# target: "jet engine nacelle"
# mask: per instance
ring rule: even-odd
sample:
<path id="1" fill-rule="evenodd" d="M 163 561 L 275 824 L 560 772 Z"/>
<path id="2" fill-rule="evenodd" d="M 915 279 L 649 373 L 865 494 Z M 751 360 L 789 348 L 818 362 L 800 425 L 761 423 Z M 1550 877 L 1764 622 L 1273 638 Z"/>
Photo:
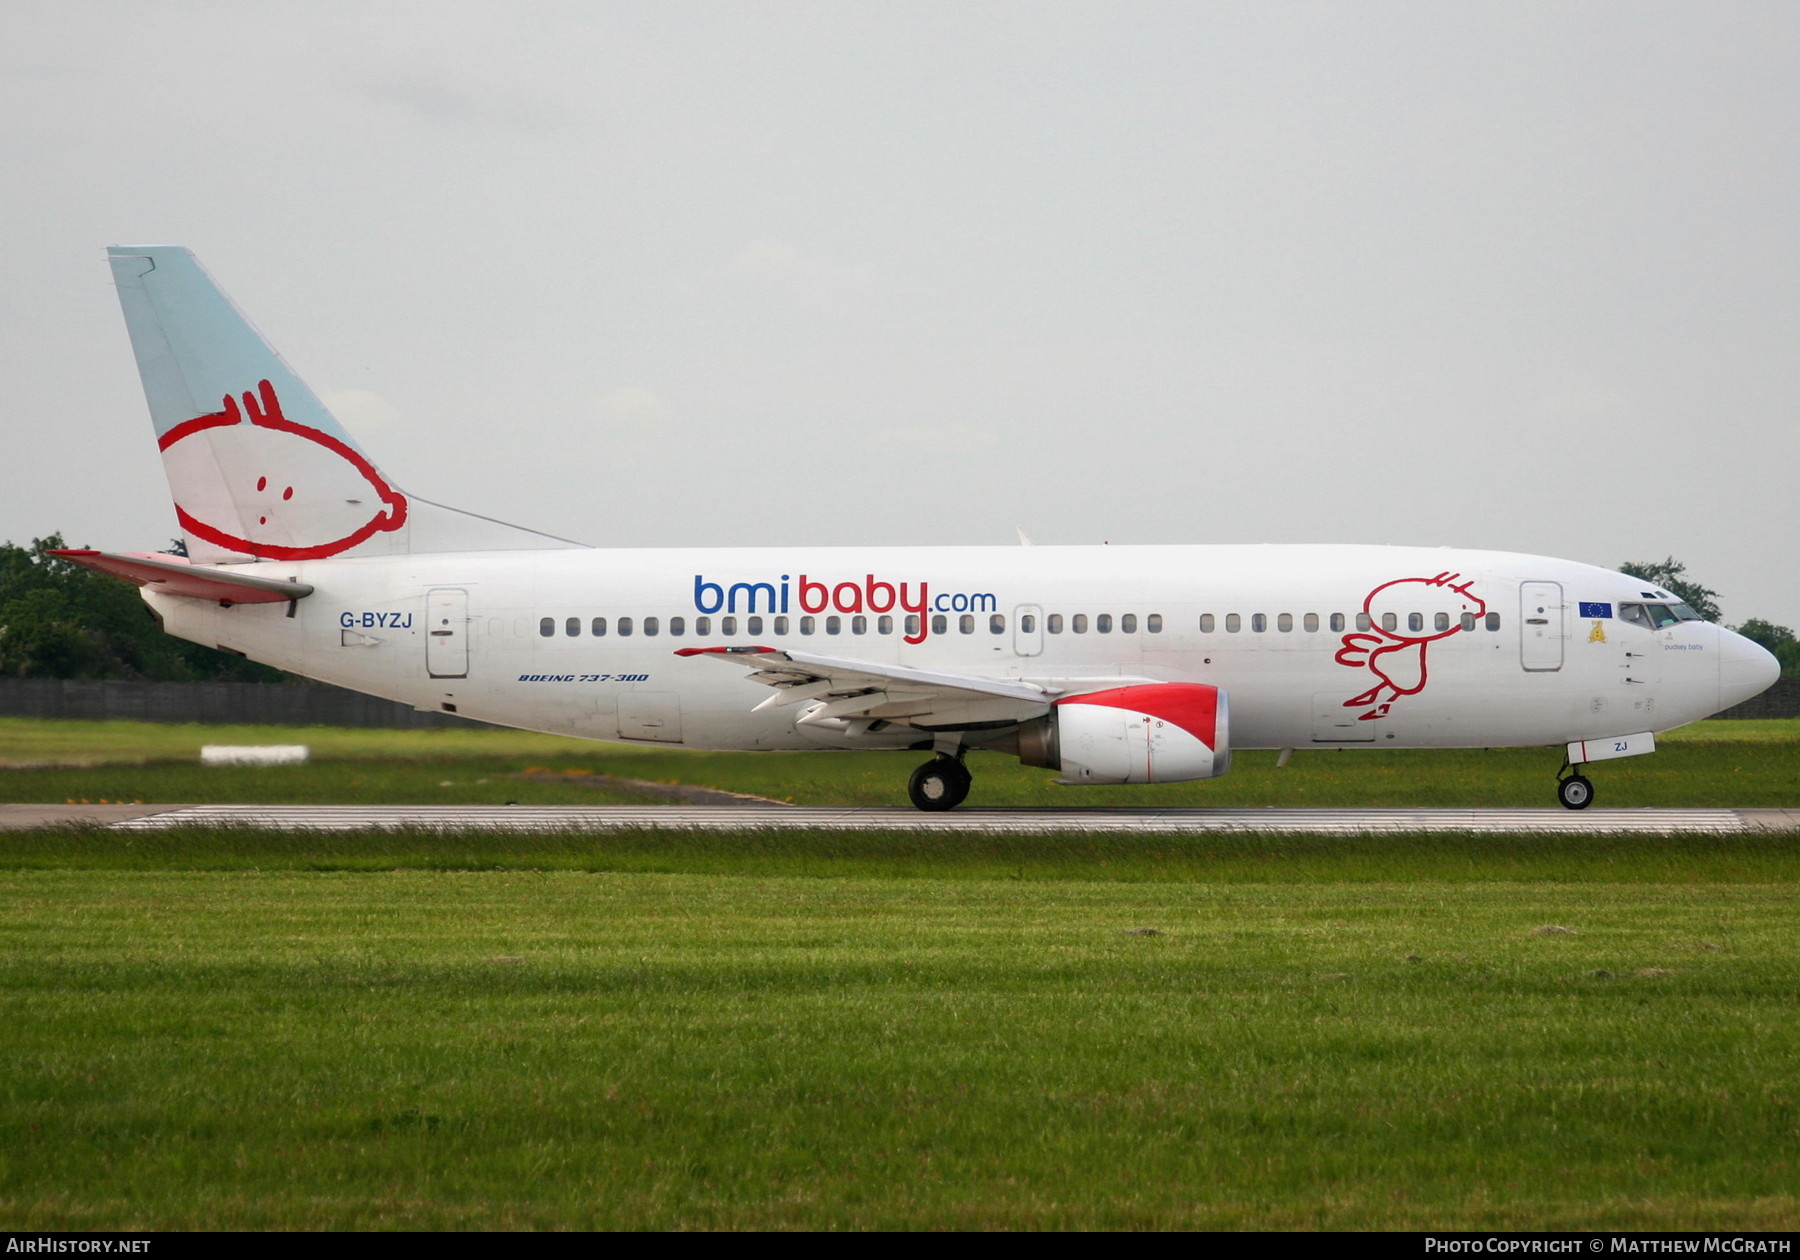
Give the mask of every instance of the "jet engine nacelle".
<path id="1" fill-rule="evenodd" d="M 1168 683 L 1135 685 L 1057 700 L 1049 716 L 1018 733 L 1018 754 L 1024 763 L 1059 770 L 1063 784 L 1133 784 L 1204 779 L 1222 775 L 1230 768 L 1228 698 L 1222 690 L 1206 684 Z"/>

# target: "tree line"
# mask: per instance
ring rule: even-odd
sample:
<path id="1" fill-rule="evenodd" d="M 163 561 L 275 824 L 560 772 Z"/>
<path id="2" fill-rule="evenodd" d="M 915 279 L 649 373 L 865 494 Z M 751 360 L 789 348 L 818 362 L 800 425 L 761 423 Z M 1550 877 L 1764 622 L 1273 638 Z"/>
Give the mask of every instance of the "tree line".
<path id="1" fill-rule="evenodd" d="M 162 633 L 135 587 L 46 554 L 67 545 L 57 533 L 23 547 L 0 543 L 0 676 L 29 678 L 260 681 L 295 681 L 281 671 Z M 1671 557 L 1655 563 L 1627 562 L 1619 570 L 1676 595 L 1708 621 L 1722 621 L 1716 592 L 1687 576 L 1685 566 Z M 1753 617 L 1733 629 L 1772 651 L 1781 660 L 1784 676 L 1800 676 L 1800 641 L 1792 629 Z M 186 550 L 176 541 L 169 554 L 182 555 Z"/>
<path id="2" fill-rule="evenodd" d="M 58 533 L 23 546 L 0 544 L 0 676 L 71 679 L 130 679 L 160 681 L 295 681 L 289 675 L 246 659 L 164 634 L 135 586 L 88 570 L 46 553 L 68 546 Z"/>

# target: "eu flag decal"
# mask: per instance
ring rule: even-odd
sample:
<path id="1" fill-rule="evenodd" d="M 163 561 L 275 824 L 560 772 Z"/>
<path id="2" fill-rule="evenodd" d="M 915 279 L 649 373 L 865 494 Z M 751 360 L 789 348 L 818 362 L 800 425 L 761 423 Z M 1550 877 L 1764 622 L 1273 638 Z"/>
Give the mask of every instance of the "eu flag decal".
<path id="1" fill-rule="evenodd" d="M 1609 618 L 1613 616 L 1611 602 L 1580 602 L 1579 607 L 1579 617 L 1584 618 Z"/>

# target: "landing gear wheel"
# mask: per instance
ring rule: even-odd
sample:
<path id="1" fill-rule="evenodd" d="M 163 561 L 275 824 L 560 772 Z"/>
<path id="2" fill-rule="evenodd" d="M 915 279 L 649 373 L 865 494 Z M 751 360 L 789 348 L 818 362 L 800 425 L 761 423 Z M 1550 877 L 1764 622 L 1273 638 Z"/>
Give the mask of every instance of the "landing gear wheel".
<path id="1" fill-rule="evenodd" d="M 917 809 L 928 811 L 945 811 L 956 807 L 967 797 L 972 780 L 970 774 L 961 762 L 946 756 L 939 756 L 921 766 L 913 772 L 909 784 L 909 797 Z"/>
<path id="2" fill-rule="evenodd" d="M 1562 806 L 1572 810 L 1585 809 L 1593 800 L 1594 792 L 1592 782 L 1580 774 L 1573 774 L 1558 781 L 1557 793 Z"/>

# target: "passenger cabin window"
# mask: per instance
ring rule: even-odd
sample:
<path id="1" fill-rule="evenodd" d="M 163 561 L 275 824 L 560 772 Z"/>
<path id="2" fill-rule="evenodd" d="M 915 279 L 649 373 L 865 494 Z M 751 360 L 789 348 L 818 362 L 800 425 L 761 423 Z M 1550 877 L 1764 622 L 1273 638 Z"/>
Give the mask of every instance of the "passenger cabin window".
<path id="1" fill-rule="evenodd" d="M 1435 614 L 1434 621 L 1434 628 L 1439 632 L 1450 630 L 1450 617 L 1448 613 L 1441 611 Z"/>
<path id="2" fill-rule="evenodd" d="M 919 637 L 921 622 L 919 616 L 915 614 L 910 614 L 904 619 L 905 635 L 915 638 Z"/>
<path id="3" fill-rule="evenodd" d="M 1256 633 L 1264 633 L 1267 629 L 1267 618 L 1266 614 L 1258 613 L 1252 615 L 1251 622 L 1252 631 Z"/>
<path id="4" fill-rule="evenodd" d="M 647 636 L 654 636 L 658 634 L 660 629 L 659 618 L 654 616 L 648 616 L 643 619 L 643 634 Z"/>
<path id="5" fill-rule="evenodd" d="M 607 632 L 607 620 L 603 617 L 594 617 L 591 623 L 591 632 L 594 637 L 603 637 Z"/>
<path id="6" fill-rule="evenodd" d="M 990 633 L 997 635 L 1003 634 L 1005 630 L 1005 619 L 1004 615 L 998 613 L 990 615 L 989 626 Z"/>
<path id="7" fill-rule="evenodd" d="M 581 632 L 581 623 L 579 617 L 568 617 L 565 622 L 565 635 L 569 637 L 578 637 Z"/>
<path id="8" fill-rule="evenodd" d="M 801 634 L 809 636 L 815 634 L 815 618 L 811 616 L 802 616 L 799 620 L 799 630 Z"/>
<path id="9" fill-rule="evenodd" d="M 631 617 L 619 617 L 616 622 L 616 626 L 617 634 L 622 637 L 627 637 L 631 635 L 633 631 L 633 622 Z"/>
<path id="10" fill-rule="evenodd" d="M 946 634 L 948 624 L 946 615 L 940 614 L 934 614 L 931 619 L 931 634 L 940 636 Z"/>
<path id="11" fill-rule="evenodd" d="M 1304 615 L 1303 622 L 1303 629 L 1309 633 L 1317 632 L 1320 625 L 1320 619 L 1317 613 L 1309 613 Z"/>
<path id="12" fill-rule="evenodd" d="M 825 618 L 825 632 L 829 635 L 837 635 L 841 633 L 842 627 L 842 618 L 836 615 L 832 615 Z"/>
<path id="13" fill-rule="evenodd" d="M 720 628 L 722 636 L 735 637 L 738 633 L 738 624 L 736 616 L 725 616 L 720 619 Z"/>
<path id="14" fill-rule="evenodd" d="M 1074 614 L 1071 618 L 1071 632 L 1077 634 L 1086 634 L 1088 627 L 1088 618 L 1086 614 Z"/>
<path id="15" fill-rule="evenodd" d="M 1138 628 L 1136 614 L 1124 614 L 1120 616 L 1119 623 L 1120 632 L 1126 634 L 1136 633 Z"/>
<path id="16" fill-rule="evenodd" d="M 1485 622 L 1487 630 L 1492 631 L 1497 631 L 1500 629 L 1501 621 L 1500 613 L 1495 612 L 1486 613 Z"/>
<path id="17" fill-rule="evenodd" d="M 1036 616 L 1033 614 L 1022 614 L 1020 620 L 1020 629 L 1022 633 L 1029 634 L 1034 633 L 1036 628 Z"/>
<path id="18" fill-rule="evenodd" d="M 877 620 L 877 633 L 881 635 L 892 635 L 894 627 L 894 618 L 890 615 L 880 615 Z"/>
<path id="19" fill-rule="evenodd" d="M 1418 612 L 1408 613 L 1408 631 L 1415 633 L 1422 632 L 1424 627 L 1424 621 L 1423 614 Z"/>
<path id="20" fill-rule="evenodd" d="M 685 618 L 678 616 L 674 616 L 669 619 L 669 624 L 668 631 L 671 636 L 681 636 L 685 635 L 686 627 Z"/>
<path id="21" fill-rule="evenodd" d="M 975 627 L 975 620 L 972 614 L 964 614 L 959 617 L 959 633 L 966 635 L 974 633 Z"/>
<path id="22" fill-rule="evenodd" d="M 1234 613 L 1227 615 L 1225 619 L 1225 629 L 1227 633 L 1239 633 L 1241 629 L 1241 615 Z"/>
<path id="23" fill-rule="evenodd" d="M 1049 614 L 1046 619 L 1046 630 L 1052 634 L 1062 634 L 1064 629 L 1064 618 L 1062 614 Z"/>
<path id="24" fill-rule="evenodd" d="M 764 626 L 763 619 L 761 616 L 751 616 L 746 619 L 746 633 L 750 635 L 762 635 Z"/>
<path id="25" fill-rule="evenodd" d="M 1161 633 L 1163 628 L 1163 619 L 1161 614 L 1149 614 L 1146 619 L 1146 628 L 1149 633 L 1156 634 Z"/>
<path id="26" fill-rule="evenodd" d="M 703 637 L 710 636 L 711 632 L 711 618 L 702 616 L 695 619 L 695 635 Z"/>
<path id="27" fill-rule="evenodd" d="M 1277 631 L 1285 633 L 1291 633 L 1294 625 L 1293 616 L 1287 613 L 1277 615 Z"/>
<path id="28" fill-rule="evenodd" d="M 1355 624 L 1358 631 L 1369 631 L 1372 627 L 1372 623 L 1370 615 L 1365 612 L 1360 612 L 1355 615 Z"/>
<path id="29" fill-rule="evenodd" d="M 1466 612 L 1461 615 L 1460 624 L 1461 631 L 1472 631 L 1476 629 L 1477 623 L 1477 618 L 1475 614 Z"/>
<path id="30" fill-rule="evenodd" d="M 854 615 L 851 619 L 851 633 L 858 635 L 862 635 L 867 633 L 867 617 L 864 615 Z"/>
<path id="31" fill-rule="evenodd" d="M 545 617 L 540 620 L 539 627 L 540 636 L 551 637 L 555 634 L 555 618 Z"/>
<path id="32" fill-rule="evenodd" d="M 1329 619 L 1329 629 L 1333 632 L 1340 632 L 1344 630 L 1346 622 L 1344 614 L 1338 613 L 1332 613 Z"/>
<path id="33" fill-rule="evenodd" d="M 1113 617 L 1109 614 L 1098 614 L 1095 618 L 1095 629 L 1097 633 L 1111 633 L 1113 626 Z"/>
<path id="34" fill-rule="evenodd" d="M 1209 613 L 1200 615 L 1199 624 L 1200 632 L 1209 634 L 1214 632 L 1215 628 L 1215 616 Z"/>
<path id="35" fill-rule="evenodd" d="M 790 621 L 788 616 L 775 616 L 773 624 L 773 631 L 776 636 L 787 636 L 790 632 Z"/>
<path id="36" fill-rule="evenodd" d="M 1385 630 L 1392 632 L 1398 628 L 1398 621 L 1397 614 L 1391 612 L 1382 614 L 1381 622 L 1382 626 Z"/>

